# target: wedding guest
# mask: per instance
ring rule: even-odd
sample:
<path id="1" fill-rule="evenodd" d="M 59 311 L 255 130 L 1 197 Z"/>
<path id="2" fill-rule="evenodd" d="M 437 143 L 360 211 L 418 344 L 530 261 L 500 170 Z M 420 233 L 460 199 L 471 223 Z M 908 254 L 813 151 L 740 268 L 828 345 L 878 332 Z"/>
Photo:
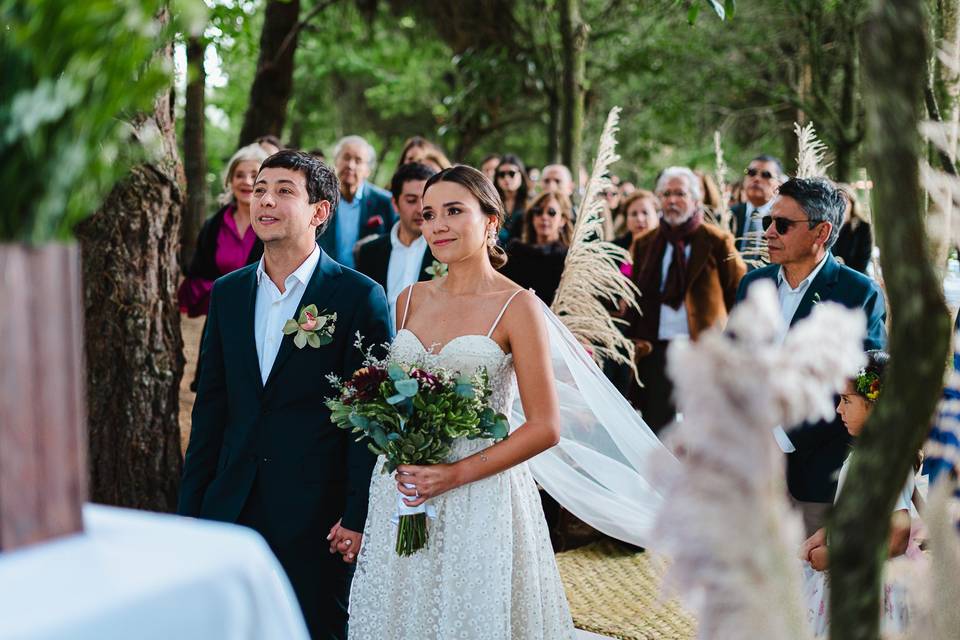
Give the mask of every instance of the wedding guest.
<path id="1" fill-rule="evenodd" d="M 318 240 L 322 249 L 335 260 L 352 269 L 355 264 L 354 250 L 357 242 L 370 235 L 381 235 L 391 228 L 395 219 L 390 193 L 367 181 L 376 159 L 374 148 L 363 137 L 353 135 L 342 138 L 336 145 L 334 151 L 334 164 L 340 187 L 340 200 L 329 228 Z"/>
<path id="2" fill-rule="evenodd" d="M 437 172 L 432 167 L 418 163 L 410 163 L 400 167 L 393 176 L 391 183 L 392 203 L 399 216 L 389 233 L 359 246 L 357 258 L 357 269 L 383 286 L 386 292 L 393 322 L 396 316 L 395 309 L 397 297 L 408 286 L 415 282 L 431 279 L 433 275 L 426 270 L 434 265 L 435 260 L 422 234 L 422 195 L 425 182 Z"/>
<path id="3" fill-rule="evenodd" d="M 506 154 L 501 159 L 495 172 L 495 180 L 494 184 L 503 204 L 506 215 L 505 223 L 499 233 L 499 242 L 504 246 L 509 240 L 520 236 L 523 218 L 527 203 L 529 192 L 529 182 L 523 162 L 516 156 L 512 154 Z"/>
<path id="4" fill-rule="evenodd" d="M 274 135 L 270 134 L 268 135 L 260 136 L 254 142 L 258 144 L 266 151 L 268 156 L 273 154 L 285 148 L 286 148 L 279 138 Z"/>
<path id="5" fill-rule="evenodd" d="M 737 240 L 736 248 L 742 253 L 746 253 L 752 257 L 756 257 L 758 243 L 756 239 L 764 232 L 761 223 L 762 218 L 768 215 L 776 192 L 784 177 L 782 165 L 776 157 L 768 155 L 760 155 L 751 160 L 744 172 L 742 193 L 745 202 L 731 207 L 731 222 L 734 226 L 732 230 Z"/>
<path id="6" fill-rule="evenodd" d="M 663 171 L 657 181 L 656 192 L 660 200 L 661 220 L 657 227 L 644 233 L 633 243 L 634 281 L 640 291 L 640 313 L 627 313 L 630 324 L 627 335 L 637 344 L 638 370 L 643 387 L 633 383 L 629 391 L 630 399 L 650 427 L 656 432 L 674 420 L 676 412 L 672 397 L 673 386 L 666 374 L 666 354 L 669 344 L 675 340 L 697 339 L 703 331 L 715 325 L 723 325 L 734 302 L 738 285 L 746 270 L 744 263 L 736 253 L 732 234 L 714 225 L 704 224 L 700 181 L 690 169 L 685 167 L 670 167 Z"/>
<path id="7" fill-rule="evenodd" d="M 861 273 L 865 273 L 872 256 L 873 242 L 871 227 L 865 216 L 855 191 L 850 185 L 839 184 L 838 187 L 845 200 L 846 205 L 844 216 L 844 221 L 835 245 L 831 250 L 837 261 Z"/>
<path id="8" fill-rule="evenodd" d="M 572 200 L 574 191 L 574 184 L 571 172 L 569 168 L 562 164 L 551 164 L 544 167 L 541 174 L 539 183 L 541 192 L 557 191 Z"/>
<path id="9" fill-rule="evenodd" d="M 821 302 L 837 302 L 848 308 L 863 310 L 866 322 L 865 349 L 882 349 L 886 341 L 886 309 L 883 293 L 874 281 L 836 261 L 830 251 L 838 236 L 846 204 L 839 190 L 828 180 L 821 178 L 791 178 L 779 186 L 778 194 L 764 223 L 771 265 L 750 272 L 744 277 L 737 292 L 737 301 L 742 300 L 753 283 L 762 280 L 772 281 L 778 289 L 781 314 L 786 325 L 792 325 L 810 314 L 814 306 Z M 836 473 L 848 453 L 849 435 L 838 418 L 833 420 L 795 426 L 787 431 L 794 450 L 787 454 L 787 487 L 797 507 L 801 510 L 808 536 L 823 525 L 836 493 Z"/>
<path id="10" fill-rule="evenodd" d="M 656 228 L 659 224 L 659 201 L 654 193 L 646 190 L 636 190 L 623 201 L 622 207 L 625 212 L 625 219 L 626 233 L 614 240 L 614 244 L 629 250 L 635 241 L 646 232 Z M 633 273 L 632 264 L 624 263 L 621 268 L 629 278 Z"/>
<path id="11" fill-rule="evenodd" d="M 620 183 L 619 187 L 622 201 L 624 200 L 636 191 L 637 189 L 636 185 L 632 182 L 624 180 Z"/>
<path id="12" fill-rule="evenodd" d="M 500 155 L 496 154 L 489 154 L 481 161 L 480 168 L 481 172 L 489 178 L 492 183 L 495 182 L 495 177 L 496 169 L 500 162 Z"/>
<path id="13" fill-rule="evenodd" d="M 177 295 L 180 309 L 191 317 L 205 316 L 208 310 L 211 290 L 215 279 L 258 260 L 264 248 L 250 225 L 250 203 L 255 179 L 261 163 L 269 156 L 259 143 L 255 143 L 241 148 L 229 159 L 223 181 L 224 190 L 219 199 L 221 208 L 204 223 L 197 238 L 196 249 L 190 264 L 186 270 L 186 277 L 179 287 Z"/>
<path id="14" fill-rule="evenodd" d="M 401 153 L 398 168 L 406 164 L 413 163 L 420 163 L 433 166 L 437 172 L 453 165 L 436 144 L 420 136 L 415 136 L 408 139 L 405 143 Z"/>
<path id="15" fill-rule="evenodd" d="M 861 434 L 877 400 L 883 392 L 885 373 L 890 357 L 883 350 L 867 351 L 867 362 L 854 379 L 848 381 L 837 405 L 837 412 L 846 430 L 854 440 Z M 799 555 L 805 561 L 807 605 L 808 616 L 816 636 L 826 635 L 829 629 L 829 594 L 827 574 L 829 567 L 828 529 L 821 527 L 802 544 Z M 887 554 L 891 558 L 906 554 L 915 559 L 922 555 L 918 543 L 911 541 L 911 516 L 918 514 L 912 502 L 915 485 L 915 475 L 919 467 L 919 454 L 917 463 L 910 471 L 894 505 Z M 882 626 L 885 633 L 904 632 L 909 616 L 904 587 L 896 582 L 886 581 L 883 591 Z M 852 460 L 856 453 L 855 445 L 852 452 L 847 455 L 840 469 L 834 503 L 840 495 Z"/>
<path id="16" fill-rule="evenodd" d="M 724 206 L 724 201 L 719 189 L 715 181 L 711 175 L 700 170 L 693 172 L 699 177 L 702 192 L 704 195 L 704 207 L 713 214 L 719 214 Z"/>
<path id="17" fill-rule="evenodd" d="M 500 271 L 523 288 L 532 288 L 538 297 L 548 305 L 552 303 L 562 275 L 567 252 L 572 238 L 571 206 L 568 198 L 560 193 L 548 192 L 540 195 L 530 204 L 523 218 L 521 239 L 514 239 L 507 246 L 508 261 Z"/>
<path id="18" fill-rule="evenodd" d="M 606 187 L 602 193 L 603 198 L 602 202 L 603 206 L 603 210 L 602 215 L 603 219 L 604 239 L 608 241 L 613 241 L 616 236 L 616 221 L 620 214 L 620 193 L 618 185 L 611 181 L 610 185 Z"/>

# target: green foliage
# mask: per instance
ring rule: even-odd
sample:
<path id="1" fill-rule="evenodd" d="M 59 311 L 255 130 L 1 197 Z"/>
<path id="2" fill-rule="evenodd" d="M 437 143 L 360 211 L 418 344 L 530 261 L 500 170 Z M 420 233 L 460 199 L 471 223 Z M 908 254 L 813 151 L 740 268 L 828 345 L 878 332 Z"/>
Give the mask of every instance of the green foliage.
<path id="1" fill-rule="evenodd" d="M 167 4 L 161 0 L 91 0 L 80 3 L 64 3 L 58 0 L 0 0 L 0 65 L 0 154 L 5 159 L 0 167 L 0 184 L 4 185 L 6 200 L 0 216 L 0 240 L 38 243 L 69 237 L 73 225 L 96 209 L 103 194 L 124 171 L 122 139 L 127 131 L 123 118 L 151 107 L 152 100 L 169 79 L 171 70 L 151 61 L 169 34 L 154 17 Z"/>

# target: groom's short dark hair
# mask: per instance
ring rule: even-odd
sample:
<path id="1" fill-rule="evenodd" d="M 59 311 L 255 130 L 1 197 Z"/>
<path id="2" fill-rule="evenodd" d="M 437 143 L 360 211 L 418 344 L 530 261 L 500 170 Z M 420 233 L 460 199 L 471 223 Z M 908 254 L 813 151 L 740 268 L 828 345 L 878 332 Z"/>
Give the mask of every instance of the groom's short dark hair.
<path id="1" fill-rule="evenodd" d="M 325 163 L 315 156 L 298 150 L 284 149 L 268 157 L 261 165 L 260 170 L 267 168 L 283 168 L 299 172 L 304 175 L 308 198 L 308 202 L 312 204 L 324 200 L 330 202 L 330 215 L 327 219 L 317 230 L 317 236 L 321 235 L 330 223 L 336 211 L 339 201 L 339 181 L 334 171 Z"/>

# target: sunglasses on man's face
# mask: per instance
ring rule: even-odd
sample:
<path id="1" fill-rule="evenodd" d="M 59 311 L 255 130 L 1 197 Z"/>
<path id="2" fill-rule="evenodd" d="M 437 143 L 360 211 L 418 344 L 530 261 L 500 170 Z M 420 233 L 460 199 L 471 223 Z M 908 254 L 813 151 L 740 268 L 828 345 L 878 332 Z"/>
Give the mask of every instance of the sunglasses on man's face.
<path id="1" fill-rule="evenodd" d="M 496 172 L 496 177 L 501 178 L 505 177 L 512 178 L 516 176 L 518 172 L 514 170 L 504 170 Z"/>
<path id="2" fill-rule="evenodd" d="M 764 170 L 759 170 L 755 168 L 749 168 L 745 170 L 745 175 L 752 177 L 760 176 L 764 179 L 769 180 L 775 177 L 770 171 Z"/>
<path id="3" fill-rule="evenodd" d="M 797 220 L 791 220 L 786 218 L 767 215 L 762 217 L 761 222 L 763 229 L 765 230 L 769 229 L 770 225 L 774 224 L 777 234 L 782 235 L 786 234 L 796 224 L 803 222 L 809 222 L 808 218 Z"/>
<path id="4" fill-rule="evenodd" d="M 551 207 L 547 209 L 535 208 L 531 210 L 532 217 L 539 217 L 545 214 L 552 218 L 557 216 L 559 213 L 556 209 Z"/>

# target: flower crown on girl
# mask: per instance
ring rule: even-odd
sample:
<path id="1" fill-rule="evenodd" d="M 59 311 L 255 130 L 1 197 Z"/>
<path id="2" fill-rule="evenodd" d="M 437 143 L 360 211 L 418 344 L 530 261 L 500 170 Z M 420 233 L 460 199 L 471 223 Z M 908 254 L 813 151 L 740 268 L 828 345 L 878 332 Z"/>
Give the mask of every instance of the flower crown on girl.
<path id="1" fill-rule="evenodd" d="M 881 388 L 881 380 L 879 375 L 874 371 L 861 368 L 855 379 L 854 384 L 857 393 L 865 397 L 869 402 L 875 402 L 879 396 Z"/>

